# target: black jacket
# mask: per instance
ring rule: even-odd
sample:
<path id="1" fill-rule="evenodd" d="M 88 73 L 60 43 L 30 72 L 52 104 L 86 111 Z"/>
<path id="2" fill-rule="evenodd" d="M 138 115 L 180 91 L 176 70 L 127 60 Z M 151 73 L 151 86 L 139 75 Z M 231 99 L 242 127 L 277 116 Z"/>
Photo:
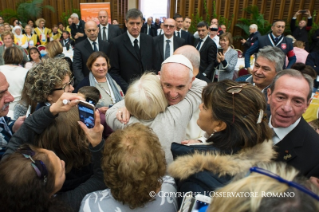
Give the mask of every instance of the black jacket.
<path id="1" fill-rule="evenodd" d="M 243 54 L 245 53 L 247 49 L 249 49 L 260 36 L 261 36 L 260 32 L 256 31 L 255 33 L 251 33 L 249 37 L 243 45 L 244 46 L 244 50 Z"/>
<path id="2" fill-rule="evenodd" d="M 153 37 L 154 53 L 154 68 L 156 71 L 160 71 L 162 62 L 164 61 L 164 55 L 165 57 L 164 50 L 164 35 L 158 35 L 160 36 Z M 186 44 L 184 39 L 173 36 L 173 46 L 170 47 L 173 48 L 173 52 L 178 48 Z"/>
<path id="3" fill-rule="evenodd" d="M 149 35 L 153 37 L 157 36 L 157 31 L 156 27 L 152 24 L 151 25 L 151 29 L 150 27 Z M 148 26 L 147 23 L 145 23 L 142 28 L 141 31 L 143 33 L 147 34 L 147 30 Z"/>
<path id="4" fill-rule="evenodd" d="M 116 26 L 109 24 L 107 25 L 108 29 L 108 34 L 107 36 L 108 40 L 106 41 L 109 41 L 118 36 L 122 34 L 122 33 L 121 29 L 117 26 Z M 100 23 L 98 26 L 100 30 L 99 31 L 98 37 L 100 41 L 101 40 L 102 40 L 101 36 L 102 32 L 100 27 Z"/>
<path id="5" fill-rule="evenodd" d="M 76 39 L 75 40 L 75 42 L 76 44 L 86 39 L 87 37 L 85 33 L 85 22 L 83 20 L 79 20 L 79 25 L 77 29 L 75 23 L 71 23 L 73 24 L 70 26 L 72 38 Z M 80 37 L 77 39 L 74 38 L 76 34 L 77 33 L 79 33 L 77 32 L 82 33 L 85 35 L 82 37 Z"/>

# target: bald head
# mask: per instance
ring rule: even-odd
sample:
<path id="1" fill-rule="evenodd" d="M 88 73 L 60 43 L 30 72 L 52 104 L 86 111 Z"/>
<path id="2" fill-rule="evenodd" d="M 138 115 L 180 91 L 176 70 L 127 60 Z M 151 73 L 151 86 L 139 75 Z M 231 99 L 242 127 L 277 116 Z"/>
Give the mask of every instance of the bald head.
<path id="1" fill-rule="evenodd" d="M 98 14 L 98 18 L 99 22 L 102 26 L 106 26 L 108 23 L 108 14 L 106 10 L 100 10 Z"/>
<path id="2" fill-rule="evenodd" d="M 95 41 L 97 39 L 99 31 L 99 27 L 98 29 L 96 22 L 90 20 L 85 23 L 85 33 L 87 36 L 91 41 Z"/>
<path id="3" fill-rule="evenodd" d="M 181 47 L 180 47 L 174 51 L 174 55 L 179 54 L 181 54 L 185 56 L 191 63 L 193 67 L 193 76 L 197 76 L 197 75 L 199 72 L 200 59 L 200 55 L 199 53 L 194 46 L 189 45 L 185 45 Z"/>
<path id="4" fill-rule="evenodd" d="M 164 25 L 163 28 L 164 34 L 166 37 L 166 38 L 170 39 L 173 35 L 176 29 L 176 23 L 174 19 L 168 18 L 164 21 Z"/>

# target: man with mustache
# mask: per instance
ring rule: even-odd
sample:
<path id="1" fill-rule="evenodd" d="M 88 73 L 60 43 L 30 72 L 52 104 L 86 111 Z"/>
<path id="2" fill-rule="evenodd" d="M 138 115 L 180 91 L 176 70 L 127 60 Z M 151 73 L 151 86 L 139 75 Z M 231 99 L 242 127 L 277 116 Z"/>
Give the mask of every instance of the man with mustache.
<path id="1" fill-rule="evenodd" d="M 15 121 L 10 119 L 12 118 L 8 117 L 7 116 L 9 110 L 9 104 L 14 101 L 14 98 L 8 90 L 9 86 L 5 76 L 1 71 L 0 73 L 0 158 L 1 158 L 6 149 L 6 147 L 13 133 L 17 131 L 23 123 L 26 117 L 25 116 L 21 117 L 20 117 Z"/>

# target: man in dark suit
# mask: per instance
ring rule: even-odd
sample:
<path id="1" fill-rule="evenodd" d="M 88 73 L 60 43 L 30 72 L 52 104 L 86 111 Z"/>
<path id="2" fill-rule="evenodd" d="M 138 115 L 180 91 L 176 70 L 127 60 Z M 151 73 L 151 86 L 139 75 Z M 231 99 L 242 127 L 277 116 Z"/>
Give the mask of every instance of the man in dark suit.
<path id="1" fill-rule="evenodd" d="M 292 18 L 290 24 L 291 33 L 294 38 L 299 41 L 301 41 L 305 43 L 305 48 L 308 52 L 309 51 L 308 34 L 312 27 L 312 19 L 311 15 L 310 10 L 298 10 Z M 300 14 L 306 15 L 308 19 L 308 21 L 302 20 L 299 21 L 298 28 L 296 25 L 296 20 L 298 15 L 302 15 Z"/>
<path id="2" fill-rule="evenodd" d="M 67 31 L 63 31 L 62 34 L 63 39 L 61 40 L 60 41 L 60 42 L 62 46 L 63 47 L 67 47 L 67 45 L 70 49 L 72 45 L 73 47 L 75 44 L 74 40 L 70 39 L 70 33 Z"/>
<path id="3" fill-rule="evenodd" d="M 96 51 L 101 51 L 105 53 L 107 53 L 108 52 L 109 44 L 108 42 L 98 39 L 99 28 L 98 28 L 96 23 L 93 21 L 88 21 L 85 25 L 85 32 L 88 39 L 86 39 L 75 45 L 74 51 L 73 62 L 73 73 L 75 77 L 75 80 L 76 84 L 77 84 L 83 80 L 88 75 L 90 71 L 86 65 L 87 60 L 92 53 Z"/>
<path id="4" fill-rule="evenodd" d="M 98 19 L 100 24 L 98 25 L 99 29 L 99 33 L 98 36 L 99 40 L 108 41 L 122 34 L 120 29 L 118 26 L 114 26 L 110 24 L 108 24 L 108 15 L 107 11 L 103 10 L 100 10 L 98 14 Z"/>
<path id="5" fill-rule="evenodd" d="M 127 32 L 126 32 L 110 41 L 109 56 L 111 64 L 111 68 L 109 72 L 113 78 L 121 87 L 125 93 L 131 80 L 140 76 L 145 72 L 153 69 L 153 41 L 152 37 L 143 33 L 140 33 L 142 25 L 142 21 L 143 15 L 138 9 L 131 9 L 127 12 L 126 17 L 125 24 L 127 28 Z"/>
<path id="6" fill-rule="evenodd" d="M 244 50 L 243 55 L 246 51 L 246 50 L 250 48 L 254 43 L 254 42 L 258 40 L 258 38 L 262 35 L 256 30 L 258 30 L 258 26 L 255 24 L 251 24 L 253 25 L 250 25 L 249 29 L 250 35 L 248 39 L 247 40 L 243 39 L 241 40 L 241 44 L 242 43 L 244 47 Z"/>
<path id="7" fill-rule="evenodd" d="M 152 24 L 152 19 L 150 16 L 147 20 L 147 23 L 144 24 L 141 30 L 141 32 L 149 35 L 153 37 L 155 37 L 157 35 L 157 31 L 156 27 Z"/>
<path id="8" fill-rule="evenodd" d="M 186 43 L 186 44 L 191 45 L 195 44 L 194 43 L 194 39 L 193 35 L 192 35 L 189 33 L 183 30 L 182 29 L 184 21 L 183 22 L 183 17 L 181 15 L 177 14 L 174 15 L 174 19 L 176 22 L 176 29 L 175 34 L 176 36 L 184 39 Z"/>
<path id="9" fill-rule="evenodd" d="M 212 39 L 209 38 L 208 33 L 208 28 L 207 24 L 203 21 L 202 21 L 197 24 L 197 29 L 199 37 L 199 39 L 196 39 L 194 45 L 196 48 L 200 53 L 200 66 L 199 71 L 205 76 L 210 79 L 212 78 L 214 68 L 213 66 L 215 62 L 217 53 L 217 47 L 215 43 Z"/>
<path id="10" fill-rule="evenodd" d="M 312 177 L 319 178 L 319 159 L 318 155 L 319 143 L 319 136 L 302 117 L 302 115 L 306 110 L 310 103 L 313 84 L 313 80 L 309 75 L 304 75 L 299 71 L 292 69 L 286 69 L 277 74 L 268 91 L 268 103 L 270 104 L 271 114 L 269 125 L 274 131 L 273 141 L 274 143 L 274 148 L 278 154 L 275 160 L 285 162 L 299 170 L 301 174 L 307 177 Z"/>
<path id="11" fill-rule="evenodd" d="M 154 50 L 154 68 L 156 71 L 160 71 L 162 62 L 170 56 L 174 54 L 172 53 L 178 48 L 184 45 L 185 45 L 185 40 L 181 38 L 174 36 L 175 29 L 176 27 L 175 20 L 170 18 L 165 20 L 163 27 L 164 31 L 164 34 L 153 38 Z"/>
<path id="12" fill-rule="evenodd" d="M 70 28 L 71 30 L 71 34 L 74 39 L 76 44 L 86 39 L 86 35 L 84 31 L 85 26 L 85 22 L 83 20 L 79 20 L 78 14 L 74 13 L 71 16 L 72 22 L 73 22 Z"/>
<path id="13" fill-rule="evenodd" d="M 156 29 L 156 30 L 162 28 L 160 27 L 161 23 L 159 18 L 156 18 L 155 21 L 154 25 Z"/>

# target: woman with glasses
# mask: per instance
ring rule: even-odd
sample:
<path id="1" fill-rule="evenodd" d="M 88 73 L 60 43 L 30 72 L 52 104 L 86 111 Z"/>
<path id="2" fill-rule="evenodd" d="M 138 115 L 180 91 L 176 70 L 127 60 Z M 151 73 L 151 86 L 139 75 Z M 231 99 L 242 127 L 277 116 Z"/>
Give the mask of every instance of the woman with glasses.
<path id="1" fill-rule="evenodd" d="M 27 95 L 29 96 L 31 100 L 38 102 L 37 109 L 41 107 L 46 105 L 48 106 L 56 102 L 62 94 L 67 92 L 71 94 L 73 90 L 74 80 L 71 74 L 68 63 L 63 59 L 50 59 L 43 59 L 43 61 L 36 66 L 30 69 L 30 73 L 26 82 L 26 86 L 28 91 Z"/>
<path id="2" fill-rule="evenodd" d="M 103 128 L 100 124 L 100 117 L 97 111 L 95 113 L 95 128 L 89 129 L 82 123 L 78 123 L 79 116 L 74 117 L 78 109 L 74 106 L 83 98 L 76 94 L 64 93 L 54 105 L 44 107 L 37 111 L 25 120 L 23 125 L 10 141 L 9 147 L 0 165 L 1 186 L 0 201 L 6 204 L 1 207 L 1 211 L 74 211 L 78 211 L 82 200 L 86 194 L 98 190 L 102 190 L 106 188 L 103 182 L 103 173 L 101 169 L 101 150 L 104 144 L 102 140 L 102 134 Z M 91 162 L 88 169 L 84 167 L 85 160 Z M 44 140 L 50 141 L 52 146 L 45 144 Z M 69 104 L 63 104 L 63 100 L 69 100 Z M 73 187 L 66 188 L 66 184 L 70 185 L 73 182 Z M 77 161 L 71 158 L 77 156 Z M 66 208 L 69 206 L 72 210 Z M 64 203 L 60 202 L 61 199 Z"/>
<path id="3" fill-rule="evenodd" d="M 319 211 L 319 189 L 307 179 L 299 174 L 299 171 L 285 163 L 279 163 L 272 162 L 268 163 L 260 163 L 235 176 L 231 183 L 224 187 L 216 191 L 219 192 L 230 192 L 238 194 L 246 194 L 246 195 L 234 197 L 215 198 L 207 211 L 209 212 L 222 211 L 234 211 L 238 212 L 255 211 L 261 212 L 276 211 L 312 211 L 314 212 Z"/>
<path id="4" fill-rule="evenodd" d="M 124 96 L 123 92 L 119 85 L 116 83 L 108 72 L 110 67 L 110 63 L 109 59 L 105 53 L 99 51 L 91 54 L 87 61 L 86 65 L 90 71 L 89 76 L 83 79 L 76 88 L 74 92 L 77 92 L 81 87 L 88 86 L 93 86 L 97 88 L 100 92 L 101 96 L 100 100 L 96 106 L 102 114 L 104 113 L 111 107 L 116 103 L 122 100 Z"/>
<path id="5" fill-rule="evenodd" d="M 207 85 L 202 92 L 202 104 L 199 106 L 200 112 L 197 122 L 201 129 L 206 132 L 205 136 L 197 141 L 186 141 L 181 143 L 189 145 L 195 142 L 197 145 L 186 146 L 181 144 L 173 143 L 171 148 L 174 158 L 179 157 L 170 165 L 168 170 L 169 174 L 178 180 L 178 191 L 183 192 L 193 191 L 206 195 L 217 188 L 226 186 L 235 174 L 247 169 L 258 162 L 269 162 L 274 155 L 273 144 L 269 140 L 272 136 L 271 130 L 268 126 L 268 121 L 265 115 L 266 105 L 265 99 L 262 93 L 254 86 L 250 84 L 239 84 L 230 80 L 225 80 L 220 82 Z"/>

